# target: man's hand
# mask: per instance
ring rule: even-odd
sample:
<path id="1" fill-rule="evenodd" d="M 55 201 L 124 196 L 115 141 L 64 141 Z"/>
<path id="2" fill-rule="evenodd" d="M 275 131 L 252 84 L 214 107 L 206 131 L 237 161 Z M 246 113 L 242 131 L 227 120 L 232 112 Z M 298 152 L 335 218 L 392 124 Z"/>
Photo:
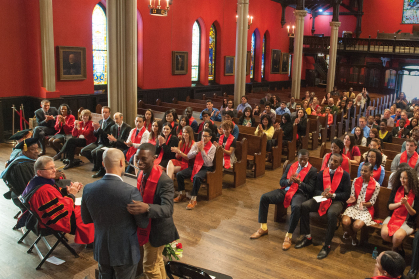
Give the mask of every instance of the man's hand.
<path id="1" fill-rule="evenodd" d="M 218 116 L 220 112 L 218 111 L 214 114 L 217 116 Z"/>
<path id="2" fill-rule="evenodd" d="M 115 142 L 118 140 L 112 135 L 110 134 L 106 137 L 110 140 L 108 141 Z"/>
<path id="3" fill-rule="evenodd" d="M 215 141 L 214 140 L 213 145 L 217 148 L 219 145 L 219 143 Z"/>
<path id="4" fill-rule="evenodd" d="M 215 112 L 215 110 L 213 110 L 211 114 L 211 116 L 212 118 Z"/>
<path id="5" fill-rule="evenodd" d="M 51 115 L 47 115 L 46 118 L 47 121 L 54 120 L 54 116 Z"/>
<path id="6" fill-rule="evenodd" d="M 71 182 L 70 186 L 65 187 L 67 188 L 67 192 L 68 194 L 72 194 L 74 195 L 78 193 L 81 189 L 84 186 L 80 183 L 78 182 Z"/>
<path id="7" fill-rule="evenodd" d="M 354 196 L 350 196 L 350 198 L 345 202 L 348 204 L 354 203 L 356 200 Z"/>
<path id="8" fill-rule="evenodd" d="M 100 124 L 97 122 L 92 122 L 92 126 L 94 127 L 94 130 L 98 130 L 100 128 Z"/>
<path id="9" fill-rule="evenodd" d="M 197 147 L 200 152 L 202 152 L 203 148 L 203 143 L 204 142 L 200 141 L 197 143 Z"/>
<path id="10" fill-rule="evenodd" d="M 135 215 L 141 214 L 147 212 L 147 210 L 149 206 L 147 203 L 142 203 L 144 202 L 132 200 L 133 203 L 127 205 L 127 209 L 130 214 Z"/>
<path id="11" fill-rule="evenodd" d="M 133 144 L 130 140 L 129 142 L 125 142 L 125 145 L 129 147 L 133 146 Z"/>
<path id="12" fill-rule="evenodd" d="M 330 190 L 330 188 L 327 188 L 324 192 L 323 191 L 321 195 L 324 197 L 329 198 L 327 195 L 329 194 Z"/>

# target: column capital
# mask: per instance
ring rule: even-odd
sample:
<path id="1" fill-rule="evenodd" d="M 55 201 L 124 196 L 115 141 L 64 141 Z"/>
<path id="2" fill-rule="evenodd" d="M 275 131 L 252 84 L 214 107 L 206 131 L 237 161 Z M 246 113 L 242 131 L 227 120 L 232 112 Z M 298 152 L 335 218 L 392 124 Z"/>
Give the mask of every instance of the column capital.
<path id="1" fill-rule="evenodd" d="M 305 10 L 294 10 L 294 14 L 297 18 L 299 17 L 303 18 L 307 15 L 307 11 Z"/>
<path id="2" fill-rule="evenodd" d="M 341 22 L 331 21 L 330 24 L 331 27 L 334 28 L 339 28 L 341 26 Z"/>

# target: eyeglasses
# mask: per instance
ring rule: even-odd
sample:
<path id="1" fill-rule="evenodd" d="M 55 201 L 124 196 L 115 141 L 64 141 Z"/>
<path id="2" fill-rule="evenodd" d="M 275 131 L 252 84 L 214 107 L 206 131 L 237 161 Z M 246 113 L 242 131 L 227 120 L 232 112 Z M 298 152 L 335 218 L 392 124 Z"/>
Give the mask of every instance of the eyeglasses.
<path id="1" fill-rule="evenodd" d="M 212 137 L 208 135 L 203 135 L 203 137 L 208 138 Z"/>
<path id="2" fill-rule="evenodd" d="M 51 171 L 55 171 L 56 169 L 55 165 L 54 167 L 53 167 L 46 169 L 41 169 L 39 170 Z"/>

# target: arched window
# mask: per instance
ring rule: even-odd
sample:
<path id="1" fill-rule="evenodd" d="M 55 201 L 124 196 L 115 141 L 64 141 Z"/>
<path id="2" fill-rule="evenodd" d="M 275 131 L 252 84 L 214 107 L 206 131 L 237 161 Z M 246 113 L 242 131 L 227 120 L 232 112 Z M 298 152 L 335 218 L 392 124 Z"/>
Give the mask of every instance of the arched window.
<path id="1" fill-rule="evenodd" d="M 107 84 L 107 28 L 106 15 L 103 7 L 98 3 L 93 10 L 92 19 L 92 38 L 93 60 L 93 69 L 94 85 L 100 85 Z"/>
<path id="2" fill-rule="evenodd" d="M 198 21 L 195 21 L 194 26 L 193 24 L 192 43 L 192 65 L 191 78 L 192 82 L 198 82 L 199 78 L 200 58 L 200 54 L 201 34 L 201 30 Z"/>
<path id="3" fill-rule="evenodd" d="M 253 32 L 251 40 L 251 50 L 250 73 L 250 78 L 253 79 L 254 77 L 255 55 L 255 32 Z"/>
<path id="4" fill-rule="evenodd" d="M 261 72 L 261 76 L 262 80 L 264 78 L 265 68 L 265 56 L 266 52 L 265 49 L 266 33 L 263 38 L 262 53 L 262 57 Z"/>
<path id="5" fill-rule="evenodd" d="M 215 78 L 215 68 L 216 48 L 216 29 L 214 25 L 215 24 L 212 24 L 210 29 L 209 38 L 209 65 L 208 80 L 213 81 Z"/>

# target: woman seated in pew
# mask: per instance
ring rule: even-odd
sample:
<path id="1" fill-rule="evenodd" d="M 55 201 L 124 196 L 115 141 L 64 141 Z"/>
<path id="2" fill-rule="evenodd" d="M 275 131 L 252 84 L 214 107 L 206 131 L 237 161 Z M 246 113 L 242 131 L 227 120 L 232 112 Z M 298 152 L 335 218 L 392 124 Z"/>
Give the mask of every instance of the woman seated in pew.
<path id="1" fill-rule="evenodd" d="M 274 141 L 273 137 L 275 130 L 274 126 L 272 124 L 270 117 L 267 115 L 263 115 L 261 118 L 261 122 L 258 126 L 254 134 L 257 136 L 261 136 L 264 134 L 266 135 L 267 141 L 266 151 L 271 153 L 272 149 L 272 148 L 275 144 L 275 139 Z M 268 159 L 268 154 L 266 154 L 266 159 Z"/>
<path id="2" fill-rule="evenodd" d="M 322 165 L 321 170 L 324 170 L 327 166 L 328 168 L 328 163 L 332 154 L 340 154 L 342 157 L 342 162 L 341 166 L 344 170 L 350 174 L 350 171 L 351 163 L 348 157 L 344 154 L 343 153 L 344 145 L 343 141 L 337 138 L 331 141 L 331 153 L 329 153 L 325 154 L 322 161 Z"/>
<path id="3" fill-rule="evenodd" d="M 295 123 L 297 126 L 297 140 L 300 141 L 301 139 L 301 137 L 306 136 L 307 118 L 306 111 L 303 109 L 299 109 L 297 112 L 297 116 L 294 121 L 294 125 Z"/>
<path id="4" fill-rule="evenodd" d="M 332 96 L 330 92 L 328 92 L 322 100 L 321 105 L 326 104 L 328 104 L 328 101 L 331 97 L 332 99 Z"/>
<path id="5" fill-rule="evenodd" d="M 344 232 L 343 237 L 345 239 L 351 238 L 353 247 L 359 244 L 357 237 L 357 233 L 364 225 L 369 226 L 377 224 L 373 221 L 374 213 L 374 205 L 377 199 L 380 189 L 380 185 L 373 177 L 373 165 L 368 162 L 363 162 L 360 166 L 358 177 L 353 180 L 350 198 L 346 201 L 348 205 L 342 217 L 342 223 Z"/>
<path id="6" fill-rule="evenodd" d="M 390 109 L 391 116 L 394 120 L 396 117 L 395 113 L 397 108 L 396 104 L 393 104 L 390 108 Z M 396 123 L 396 120 L 395 121 Z"/>
<path id="7" fill-rule="evenodd" d="M 384 168 L 386 164 L 387 156 L 383 153 L 382 152 L 381 145 L 381 141 L 378 139 L 372 139 L 369 145 L 368 146 L 370 150 L 373 149 L 379 150 L 381 154 L 382 160 L 381 164 Z M 368 152 L 367 150 L 362 156 L 365 161 L 367 160 L 367 156 Z"/>
<path id="8" fill-rule="evenodd" d="M 74 161 L 75 149 L 78 147 L 85 147 L 91 143 L 96 141 L 96 137 L 93 135 L 94 129 L 92 125 L 92 120 L 91 122 L 92 116 L 90 110 L 84 109 L 80 115 L 83 121 L 75 121 L 75 125 L 72 132 L 73 137 L 67 140 L 62 148 L 58 154 L 54 156 L 54 160 L 58 160 L 61 156 L 61 154 L 65 154 L 68 162 L 64 169 L 68 169 L 74 167 Z"/>
<path id="9" fill-rule="evenodd" d="M 354 103 L 356 106 L 361 108 L 362 109 L 364 108 L 365 104 L 365 99 L 363 97 L 362 93 L 359 93 L 356 97 Z"/>
<path id="10" fill-rule="evenodd" d="M 221 145 L 223 152 L 223 165 L 225 169 L 229 169 L 233 167 L 233 165 L 237 160 L 235 155 L 236 141 L 235 137 L 231 134 L 232 130 L 233 130 L 234 126 L 232 121 L 226 120 L 227 121 L 223 121 L 221 125 L 221 129 L 223 133 L 220 137 L 218 142 L 214 141 L 213 144 L 216 148 Z"/>
<path id="11" fill-rule="evenodd" d="M 391 251 L 386 251 L 377 256 L 373 277 L 366 279 L 404 279 L 404 272 L 406 265 L 404 258 L 399 254 L 395 252 Z"/>
<path id="12" fill-rule="evenodd" d="M 379 133 L 377 129 L 375 128 L 371 128 L 370 130 L 369 137 L 367 139 L 367 145 L 368 147 L 370 143 L 373 138 L 377 138 L 381 140 L 379 137 Z"/>
<path id="13" fill-rule="evenodd" d="M 253 111 L 253 116 L 259 116 L 261 112 L 261 109 L 259 104 L 255 104 Z"/>
<path id="14" fill-rule="evenodd" d="M 343 101 L 346 105 L 348 98 L 345 96 L 339 96 L 336 106 L 340 107 Z"/>
<path id="15" fill-rule="evenodd" d="M 343 141 L 344 143 L 344 147 L 343 154 L 347 156 L 352 164 L 359 164 L 361 160 L 361 153 L 358 147 L 355 143 L 355 138 L 353 134 L 346 134 L 344 137 Z"/>
<path id="16" fill-rule="evenodd" d="M 312 109 L 311 111 L 310 105 L 308 100 L 304 100 L 303 103 L 303 108 L 308 115 L 311 115 Z"/>
<path id="17" fill-rule="evenodd" d="M 274 111 L 279 107 L 280 107 L 280 102 L 277 97 L 278 96 L 272 95 L 271 109 L 275 110 Z"/>
<path id="18" fill-rule="evenodd" d="M 385 169 L 383 165 L 382 167 L 382 155 L 380 150 L 376 149 L 371 149 L 365 153 L 367 153 L 367 155 L 365 161 L 366 162 L 361 162 L 358 169 L 358 177 L 360 177 L 362 173 L 362 166 L 366 163 L 370 163 L 373 167 L 373 177 L 379 184 L 381 186 L 383 182 L 385 175 Z"/>
<path id="19" fill-rule="evenodd" d="M 223 103 L 220 109 L 220 113 L 223 109 L 227 108 L 228 104 L 228 99 L 227 98 L 223 98 Z"/>
<path id="20" fill-rule="evenodd" d="M 155 165 L 159 165 L 162 170 L 166 170 L 167 165 L 169 161 L 169 160 L 174 159 L 176 154 L 170 150 L 173 147 L 178 147 L 179 143 L 179 140 L 176 135 L 173 135 L 171 125 L 167 122 L 163 124 L 163 128 L 162 135 L 158 135 L 158 146 L 156 149 L 156 154 L 159 154 L 157 159 L 155 159 L 154 163 Z"/>
<path id="21" fill-rule="evenodd" d="M 392 184 L 393 186 L 388 203 L 389 215 L 384 221 L 381 231 L 381 235 L 384 241 L 391 242 L 393 243 L 392 250 L 399 253 L 404 257 L 404 250 L 402 245 L 403 241 L 406 237 L 414 232 L 416 225 L 416 215 L 419 209 L 419 198 L 418 179 L 417 175 L 413 169 L 409 168 L 409 169 L 399 169 L 392 178 Z"/>
<path id="22" fill-rule="evenodd" d="M 339 109 L 339 113 L 342 113 L 343 111 L 343 115 L 346 115 L 347 113 L 347 107 L 346 100 L 343 100 L 337 105 Z"/>
<path id="23" fill-rule="evenodd" d="M 156 119 L 152 124 L 152 128 L 150 133 L 149 134 L 149 138 L 148 143 L 150 143 L 156 146 L 157 148 L 158 144 L 158 137 L 160 134 L 162 130 L 162 125 L 160 121 L 156 121 Z"/>
<path id="24" fill-rule="evenodd" d="M 179 124 L 176 129 L 175 135 L 177 136 L 180 141 L 182 137 L 183 130 L 187 125 L 188 127 L 189 120 L 186 116 L 182 116 L 179 121 Z"/>
<path id="25" fill-rule="evenodd" d="M 412 137 L 413 129 L 416 127 L 418 127 L 418 119 L 414 118 L 412 118 L 412 120 L 411 120 L 409 125 L 408 126 L 409 131 L 410 129 L 408 136 L 406 137 L 410 138 Z"/>
<path id="26" fill-rule="evenodd" d="M 207 129 L 209 129 L 212 131 L 211 138 L 211 142 L 217 141 L 218 139 L 218 134 L 222 134 L 221 128 L 219 130 L 216 125 L 211 122 L 211 120 L 206 120 L 203 124 L 203 129 L 198 135 L 197 140 L 197 141 L 201 141 L 202 139 L 203 130 Z M 220 131 L 221 133 L 219 133 Z"/>
<path id="27" fill-rule="evenodd" d="M 237 111 L 234 107 L 234 105 L 233 100 L 228 100 L 227 105 L 226 107 L 221 110 L 220 109 L 221 116 L 224 116 L 227 111 L 232 111 L 235 118 L 236 116 L 237 118 Z"/>
<path id="28" fill-rule="evenodd" d="M 166 123 L 171 127 L 171 131 L 172 135 L 174 135 L 176 134 L 176 130 L 178 125 L 177 120 L 178 122 L 178 116 L 176 112 L 176 110 L 172 109 L 167 111 L 166 111 L 164 116 L 162 120 L 163 124 L 163 128 Z"/>
<path id="29" fill-rule="evenodd" d="M 49 144 L 58 154 L 66 140 L 70 139 L 72 136 L 72 132 L 74 128 L 75 117 L 72 114 L 70 107 L 66 104 L 62 104 L 58 109 L 59 113 L 56 118 L 56 123 L 54 128 L 57 132 L 49 138 Z"/>
<path id="30" fill-rule="evenodd" d="M 356 145 L 361 146 L 367 146 L 367 140 L 364 136 L 363 131 L 360 126 L 356 126 L 354 135 L 355 137 L 355 141 Z"/>
<path id="31" fill-rule="evenodd" d="M 328 123 L 327 121 L 327 127 L 328 127 L 333 124 L 334 116 L 333 118 L 333 113 L 331 113 L 331 111 L 330 107 L 326 107 L 325 110 L 325 114 L 322 115 L 323 117 L 327 115 L 328 119 L 327 118 Z"/>
<path id="32" fill-rule="evenodd" d="M 313 97 L 313 100 L 310 106 L 311 110 L 311 114 L 312 116 L 313 112 L 318 111 L 316 110 L 320 107 L 319 102 L 317 97 Z M 309 115 L 311 115 L 308 112 L 306 113 Z"/>
<path id="33" fill-rule="evenodd" d="M 408 163 L 402 163 L 397 166 L 396 171 L 392 172 L 389 177 L 388 182 L 387 188 L 392 189 L 393 185 L 392 184 L 393 178 L 397 171 L 401 170 L 402 169 L 407 169 L 411 168 Z"/>
<path id="34" fill-rule="evenodd" d="M 190 126 L 186 126 L 183 128 L 182 137 L 178 139 L 180 139 L 178 147 L 171 147 L 171 151 L 175 153 L 176 159 L 169 160 L 166 170 L 167 175 L 174 180 L 174 174 L 189 167 L 191 162 L 193 166 L 193 160 L 190 161 L 187 156 L 193 144 L 195 143 L 194 138 L 194 134 L 193 130 Z"/>
<path id="35" fill-rule="evenodd" d="M 240 118 L 238 123 L 236 124 L 249 127 L 256 127 L 256 122 L 254 117 L 252 116 L 252 112 L 251 108 L 247 107 L 246 107 L 244 111 L 244 112 Z"/>
<path id="36" fill-rule="evenodd" d="M 144 115 L 145 116 L 145 120 L 144 125 L 149 132 L 151 133 L 152 129 L 152 125 L 154 122 L 154 114 L 152 110 L 151 109 L 147 109 Z"/>
<path id="37" fill-rule="evenodd" d="M 344 116 L 344 118 L 354 118 L 355 116 L 355 112 L 354 101 L 352 99 L 348 99 L 346 103 L 347 103 L 346 112 Z"/>
<path id="38" fill-rule="evenodd" d="M 286 141 L 293 141 L 293 124 L 292 124 L 290 115 L 288 113 L 284 113 L 286 114 L 283 114 L 281 119 L 281 123 L 276 123 L 274 124 L 275 130 L 279 130 L 277 129 L 281 128 L 283 132 L 283 140 Z"/>
<path id="39" fill-rule="evenodd" d="M 392 133 L 387 130 L 387 121 L 386 119 L 382 119 L 380 122 L 379 128 L 380 128 L 378 137 L 380 138 L 383 143 L 392 143 Z"/>

